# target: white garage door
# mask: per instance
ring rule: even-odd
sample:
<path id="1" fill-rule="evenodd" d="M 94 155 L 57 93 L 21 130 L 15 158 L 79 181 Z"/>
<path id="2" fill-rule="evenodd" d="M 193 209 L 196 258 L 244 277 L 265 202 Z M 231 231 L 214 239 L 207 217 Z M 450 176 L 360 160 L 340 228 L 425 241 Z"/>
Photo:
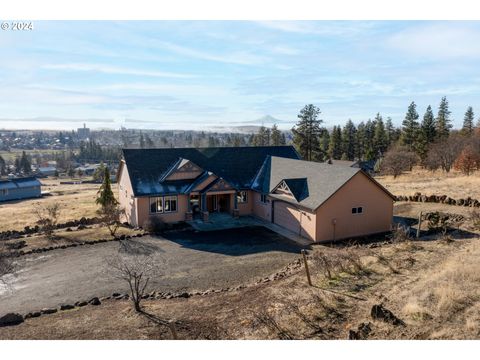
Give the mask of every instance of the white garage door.
<path id="1" fill-rule="evenodd" d="M 300 233 L 300 212 L 296 208 L 292 206 L 287 203 L 279 201 L 274 201 L 274 212 L 273 216 L 274 223 L 298 234 Z"/>

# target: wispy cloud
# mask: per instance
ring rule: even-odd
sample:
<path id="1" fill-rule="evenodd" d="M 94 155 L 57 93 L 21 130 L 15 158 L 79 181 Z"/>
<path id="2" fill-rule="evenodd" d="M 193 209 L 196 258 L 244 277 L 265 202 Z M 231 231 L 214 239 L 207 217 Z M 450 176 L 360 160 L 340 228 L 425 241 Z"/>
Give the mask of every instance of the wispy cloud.
<path id="1" fill-rule="evenodd" d="M 71 71 L 94 72 L 98 72 L 108 74 L 129 75 L 138 76 L 171 78 L 179 78 L 183 79 L 196 77 L 196 75 L 180 73 L 159 71 L 153 71 L 113 66 L 101 64 L 83 63 L 65 63 L 63 64 L 49 64 L 41 66 L 43 69 Z"/>

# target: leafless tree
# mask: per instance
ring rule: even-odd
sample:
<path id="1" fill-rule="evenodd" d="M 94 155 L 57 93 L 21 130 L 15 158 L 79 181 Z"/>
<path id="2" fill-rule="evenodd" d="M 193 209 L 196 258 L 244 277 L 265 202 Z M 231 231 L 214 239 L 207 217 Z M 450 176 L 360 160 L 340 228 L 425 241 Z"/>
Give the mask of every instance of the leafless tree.
<path id="1" fill-rule="evenodd" d="M 56 227 L 61 210 L 59 203 L 55 202 L 55 203 L 44 206 L 38 205 L 34 207 L 34 213 L 37 219 L 37 223 L 41 228 L 44 234 L 51 240 L 54 238 L 54 230 Z"/>
<path id="2" fill-rule="evenodd" d="M 104 207 L 98 211 L 102 219 L 102 223 L 107 227 L 112 237 L 116 238 L 116 233 L 121 224 L 120 220 L 124 213 L 124 209 L 116 205 L 111 205 Z"/>
<path id="3" fill-rule="evenodd" d="M 130 254 L 120 254 L 106 260 L 108 271 L 112 273 L 114 277 L 127 282 L 130 290 L 130 297 L 137 312 L 142 312 L 141 303 L 142 298 L 145 293 L 149 283 L 152 278 L 161 276 L 161 266 L 164 261 L 146 255 Z"/>
<path id="4" fill-rule="evenodd" d="M 15 273 L 17 269 L 17 264 L 10 255 L 10 251 L 2 244 L 0 244 L 0 284 L 4 286 L 8 286 L 9 284 L 7 280 L 7 276 Z"/>
<path id="5" fill-rule="evenodd" d="M 465 145 L 465 139 L 459 135 L 451 134 L 449 138 L 443 141 L 435 143 L 431 146 L 427 156 L 426 162 L 426 167 L 431 170 L 435 170 L 439 168 L 448 173 L 451 169 L 455 161 L 461 152 Z"/>
<path id="6" fill-rule="evenodd" d="M 400 175 L 405 171 L 411 170 L 412 167 L 416 160 L 415 154 L 401 147 L 395 147 L 387 152 L 381 163 L 380 168 L 381 172 L 387 175 L 391 175 L 395 178 Z"/>

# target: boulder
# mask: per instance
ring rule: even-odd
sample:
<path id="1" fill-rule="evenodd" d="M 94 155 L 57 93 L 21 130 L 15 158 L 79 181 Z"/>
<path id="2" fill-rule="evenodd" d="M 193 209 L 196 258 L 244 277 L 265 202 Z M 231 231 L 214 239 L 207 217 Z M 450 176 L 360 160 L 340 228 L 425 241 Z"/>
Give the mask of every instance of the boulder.
<path id="1" fill-rule="evenodd" d="M 363 323 L 359 325 L 357 330 L 349 330 L 349 340 L 363 340 L 367 339 L 371 331 L 371 323 Z"/>
<path id="2" fill-rule="evenodd" d="M 7 313 L 7 314 L 1 317 L 0 318 L 0 327 L 17 325 L 23 322 L 24 322 L 24 320 L 23 316 L 17 313 Z"/>
<path id="3" fill-rule="evenodd" d="M 70 304 L 63 304 L 60 306 L 60 310 L 69 310 L 75 308 L 75 306 Z"/>
<path id="4" fill-rule="evenodd" d="M 190 296 L 191 295 L 187 292 L 182 292 L 184 293 L 181 293 L 177 296 L 180 298 L 189 298 Z"/>
<path id="5" fill-rule="evenodd" d="M 45 308 L 41 310 L 41 313 L 44 314 L 52 314 L 57 312 L 58 310 L 55 308 Z"/>
<path id="6" fill-rule="evenodd" d="M 376 320 L 383 320 L 383 321 L 391 324 L 396 326 L 399 325 L 405 326 L 405 324 L 402 320 L 398 318 L 389 310 L 385 308 L 384 308 L 382 304 L 378 304 L 380 305 L 373 305 L 372 309 L 371 310 L 371 317 Z"/>
<path id="7" fill-rule="evenodd" d="M 97 297 L 92 298 L 91 301 L 90 299 L 88 303 L 91 305 L 100 305 L 101 303 L 100 299 Z"/>
<path id="8" fill-rule="evenodd" d="M 88 302 L 86 301 L 80 301 L 82 302 L 78 302 L 77 306 L 82 307 L 88 305 Z"/>

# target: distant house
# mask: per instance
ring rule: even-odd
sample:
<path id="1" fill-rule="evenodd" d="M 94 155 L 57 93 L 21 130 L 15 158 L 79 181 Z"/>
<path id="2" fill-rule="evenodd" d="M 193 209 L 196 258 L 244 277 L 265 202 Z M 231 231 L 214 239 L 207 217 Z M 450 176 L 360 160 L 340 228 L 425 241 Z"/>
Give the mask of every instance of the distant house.
<path id="1" fill-rule="evenodd" d="M 55 175 L 57 171 L 56 167 L 52 166 L 47 166 L 45 167 L 40 167 L 39 166 L 38 171 L 41 175 L 48 176 L 53 176 Z"/>
<path id="2" fill-rule="evenodd" d="M 3 201 L 15 200 L 31 198 L 41 197 L 41 184 L 39 180 L 34 177 L 28 177 L 24 178 L 18 178 L 6 180 L 0 180 L 0 202 Z"/>
<path id="3" fill-rule="evenodd" d="M 142 226 L 149 218 L 156 217 L 168 223 L 186 221 L 196 217 L 208 221 L 211 214 L 222 212 L 237 216 L 252 215 L 264 221 L 276 224 L 313 241 L 335 240 L 389 231 L 392 223 L 394 197 L 384 188 L 360 168 L 303 161 L 292 146 L 274 147 L 187 148 L 179 149 L 124 149 L 118 175 L 120 205 L 126 210 L 126 220 L 134 226 Z"/>

